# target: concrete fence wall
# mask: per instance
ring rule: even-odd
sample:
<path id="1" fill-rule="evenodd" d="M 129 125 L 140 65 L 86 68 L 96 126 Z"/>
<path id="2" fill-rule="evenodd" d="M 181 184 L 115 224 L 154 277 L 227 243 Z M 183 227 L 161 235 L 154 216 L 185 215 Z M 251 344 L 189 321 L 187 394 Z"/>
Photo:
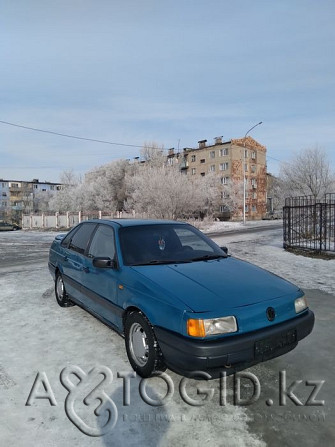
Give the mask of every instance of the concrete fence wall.
<path id="1" fill-rule="evenodd" d="M 64 214 L 58 213 L 51 214 L 47 213 L 23 215 L 22 218 L 22 228 L 27 229 L 36 229 L 71 228 L 75 225 L 81 222 L 89 219 L 120 218 L 135 218 L 135 212 L 131 214 L 123 212 L 109 213 L 101 211 L 87 213 L 83 212 L 73 213 L 68 212 Z M 144 216 L 136 215 L 139 218 Z"/>

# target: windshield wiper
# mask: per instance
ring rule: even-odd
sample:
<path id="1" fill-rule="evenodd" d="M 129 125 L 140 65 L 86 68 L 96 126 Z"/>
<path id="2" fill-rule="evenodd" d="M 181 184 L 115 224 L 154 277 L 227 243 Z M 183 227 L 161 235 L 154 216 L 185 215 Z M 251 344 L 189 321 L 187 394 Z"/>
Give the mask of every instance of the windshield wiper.
<path id="1" fill-rule="evenodd" d="M 213 260 L 221 258 L 226 258 L 229 256 L 225 255 L 218 254 L 214 254 L 212 255 L 204 255 L 199 257 L 193 258 L 192 257 L 191 262 L 202 261 Z"/>

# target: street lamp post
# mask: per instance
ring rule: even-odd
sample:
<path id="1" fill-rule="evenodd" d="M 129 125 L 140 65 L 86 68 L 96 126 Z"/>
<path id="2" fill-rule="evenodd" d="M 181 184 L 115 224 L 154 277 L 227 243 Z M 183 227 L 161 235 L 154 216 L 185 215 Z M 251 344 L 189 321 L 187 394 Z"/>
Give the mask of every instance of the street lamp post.
<path id="1" fill-rule="evenodd" d="M 245 155 L 246 149 L 246 138 L 249 133 L 256 127 L 262 124 L 262 121 L 256 124 L 252 127 L 245 133 L 244 139 L 243 160 L 242 172 L 243 174 L 243 224 L 245 224 L 246 220 L 246 214 L 245 210 L 246 206 L 246 184 L 245 167 L 245 163 L 246 159 Z"/>

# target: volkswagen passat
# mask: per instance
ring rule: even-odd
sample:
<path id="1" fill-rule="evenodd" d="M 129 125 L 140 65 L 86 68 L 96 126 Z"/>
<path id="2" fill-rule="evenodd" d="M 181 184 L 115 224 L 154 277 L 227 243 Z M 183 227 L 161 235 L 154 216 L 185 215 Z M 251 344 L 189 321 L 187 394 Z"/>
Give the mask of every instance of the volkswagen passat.
<path id="1" fill-rule="evenodd" d="M 184 375 L 191 375 L 196 371 L 206 372 L 208 377 L 217 377 L 222 370 L 229 374 L 255 364 L 284 354 L 296 347 L 299 342 L 311 332 L 314 324 L 314 314 L 309 308 L 303 292 L 295 285 L 256 266 L 227 255 L 225 251 L 190 224 L 171 221 L 119 220 L 90 220 L 79 224 L 66 234 L 57 236 L 50 249 L 49 268 L 55 282 L 55 293 L 58 304 L 64 308 L 78 304 L 124 336 L 127 354 L 133 369 L 144 378 L 167 367 Z"/>

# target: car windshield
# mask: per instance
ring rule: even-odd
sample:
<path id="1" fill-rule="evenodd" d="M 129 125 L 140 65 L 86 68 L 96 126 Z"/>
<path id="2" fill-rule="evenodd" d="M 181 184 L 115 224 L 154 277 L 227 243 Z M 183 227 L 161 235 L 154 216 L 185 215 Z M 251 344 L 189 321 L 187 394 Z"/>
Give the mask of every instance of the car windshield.
<path id="1" fill-rule="evenodd" d="M 119 230 L 120 241 L 122 253 L 123 261 L 125 265 L 149 265 L 174 263 L 195 262 L 205 260 L 209 260 L 227 256 L 217 245 L 198 230 L 189 224 L 161 224 L 143 225 L 124 227 Z"/>

